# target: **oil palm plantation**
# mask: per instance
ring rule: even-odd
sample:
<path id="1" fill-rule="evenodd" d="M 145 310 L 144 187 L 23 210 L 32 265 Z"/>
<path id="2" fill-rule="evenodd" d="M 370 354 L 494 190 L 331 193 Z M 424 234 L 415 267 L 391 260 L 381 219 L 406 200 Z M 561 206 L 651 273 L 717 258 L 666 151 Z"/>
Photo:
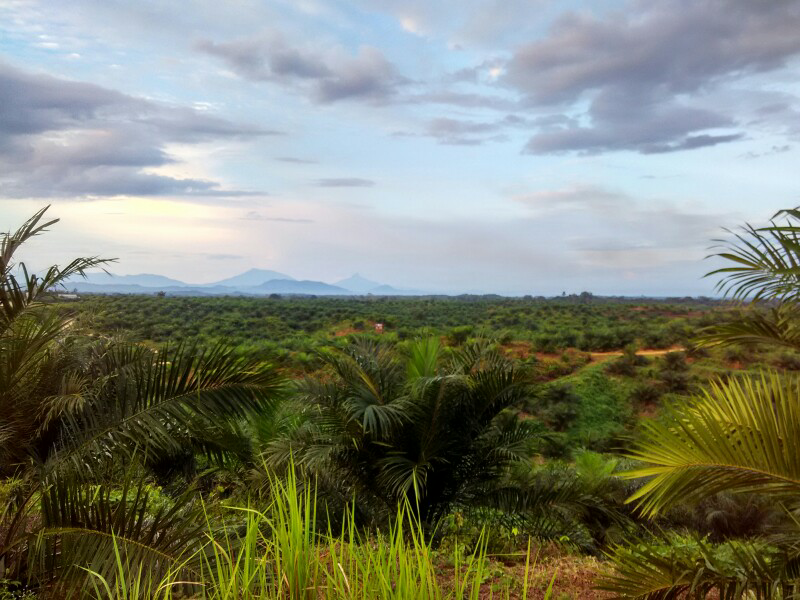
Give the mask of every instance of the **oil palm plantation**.
<path id="1" fill-rule="evenodd" d="M 776 372 L 765 372 L 754 378 L 736 378 L 712 384 L 709 389 L 690 401 L 669 407 L 661 420 L 646 422 L 632 456 L 644 464 L 630 475 L 647 481 L 631 499 L 645 515 L 654 516 L 678 504 L 701 501 L 719 492 L 756 493 L 783 507 L 786 514 L 779 532 L 767 539 L 735 542 L 716 547 L 704 541 L 666 540 L 662 543 L 617 548 L 614 554 L 616 570 L 602 585 L 622 598 L 654 599 L 702 596 L 715 589 L 721 598 L 790 598 L 800 592 L 800 507 L 800 378 Z M 788 210 L 778 214 L 768 227 L 756 228 L 748 225 L 717 255 L 731 264 L 711 273 L 722 277 L 718 289 L 735 299 L 753 304 L 741 318 L 707 331 L 701 342 L 707 344 L 753 343 L 798 348 L 800 325 L 800 211 Z"/>
<path id="2" fill-rule="evenodd" d="M 41 276 L 31 273 L 16 257 L 23 244 L 58 221 L 44 219 L 46 208 L 38 212 L 17 231 L 3 234 L 0 243 L 0 477 L 10 496 L 0 522 L 0 578 L 12 576 L 47 585 L 64 582 L 87 567 L 102 573 L 111 573 L 115 546 L 130 560 L 164 570 L 181 563 L 201 539 L 196 501 L 188 494 L 170 500 L 169 505 L 155 508 L 148 494 L 148 465 L 190 448 L 217 458 L 227 451 L 213 431 L 275 404 L 283 386 L 281 377 L 270 366 L 239 358 L 223 347 L 202 351 L 182 346 L 159 351 L 119 340 L 95 338 L 85 333 L 66 305 L 58 303 L 54 292 L 67 281 L 107 262 L 98 258 L 78 258 L 64 267 L 53 266 Z"/>

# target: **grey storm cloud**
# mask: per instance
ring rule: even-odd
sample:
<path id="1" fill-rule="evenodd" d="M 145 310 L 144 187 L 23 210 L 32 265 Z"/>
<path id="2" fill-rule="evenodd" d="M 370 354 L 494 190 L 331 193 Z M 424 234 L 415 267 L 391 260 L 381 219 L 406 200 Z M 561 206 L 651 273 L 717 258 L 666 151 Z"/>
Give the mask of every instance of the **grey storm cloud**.
<path id="1" fill-rule="evenodd" d="M 243 39 L 217 43 L 209 40 L 200 40 L 195 45 L 195 49 L 220 59 L 239 76 L 252 81 L 270 82 L 291 86 L 306 94 L 313 100 L 320 103 L 331 103 L 343 100 L 359 100 L 382 104 L 395 96 L 399 87 L 408 82 L 377 48 L 367 46 L 361 47 L 355 55 L 347 54 L 340 50 L 326 51 L 291 47 L 280 35 L 274 34 L 254 39 Z"/>
<path id="2" fill-rule="evenodd" d="M 322 187 L 372 187 L 376 184 L 374 181 L 367 179 L 351 177 L 347 177 L 343 178 L 324 178 L 315 180 L 315 185 Z"/>
<path id="3" fill-rule="evenodd" d="M 172 142 L 191 143 L 274 134 L 278 132 L 240 125 L 186 108 L 168 106 L 130 96 L 92 84 L 70 81 L 42 74 L 30 74 L 0 62 L 0 179 L 6 196 L 65 196 L 164 195 L 168 194 L 215 196 L 245 195 L 249 192 L 221 189 L 218 182 L 188 178 L 178 178 L 149 173 L 144 170 L 174 163 L 165 146 Z"/>
<path id="4" fill-rule="evenodd" d="M 572 115 L 588 102 L 582 125 L 568 125 L 534 134 L 524 151 L 531 153 L 576 152 L 602 152 L 622 149 L 650 153 L 686 150 L 736 141 L 745 134 L 736 130 L 740 124 L 722 107 L 707 108 L 700 105 L 707 96 L 733 80 L 782 68 L 800 53 L 800 4 L 795 2 L 751 2 L 747 0 L 712 0 L 705 2 L 664 0 L 633 2 L 624 9 L 598 17 L 586 12 L 567 14 L 557 19 L 545 37 L 518 48 L 506 65 L 502 83 L 522 94 L 532 109 L 554 108 Z M 721 127 L 729 131 L 709 133 Z"/>

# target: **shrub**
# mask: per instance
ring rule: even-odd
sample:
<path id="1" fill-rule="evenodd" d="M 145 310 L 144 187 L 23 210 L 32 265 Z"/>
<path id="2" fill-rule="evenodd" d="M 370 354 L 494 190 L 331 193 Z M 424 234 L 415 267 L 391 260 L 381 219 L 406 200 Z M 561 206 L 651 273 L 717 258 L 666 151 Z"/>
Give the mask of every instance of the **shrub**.
<path id="1" fill-rule="evenodd" d="M 606 372 L 613 374 L 631 377 L 635 375 L 637 367 L 646 365 L 648 361 L 646 357 L 636 354 L 637 349 L 635 345 L 629 345 L 625 347 L 622 355 L 611 362 L 606 367 Z"/>
<path id="2" fill-rule="evenodd" d="M 536 406 L 536 413 L 549 427 L 558 432 L 563 432 L 568 429 L 578 415 L 578 410 L 581 400 L 574 392 L 572 387 L 566 384 L 548 386 L 541 395 L 535 400 Z"/>
<path id="3" fill-rule="evenodd" d="M 650 405 L 658 403 L 662 396 L 662 392 L 657 385 L 652 382 L 639 382 L 629 391 L 628 399 L 631 404 L 637 406 Z"/>
<path id="4" fill-rule="evenodd" d="M 774 366 L 780 369 L 797 371 L 800 370 L 800 355 L 795 352 L 789 352 L 787 351 L 780 354 L 771 361 Z"/>

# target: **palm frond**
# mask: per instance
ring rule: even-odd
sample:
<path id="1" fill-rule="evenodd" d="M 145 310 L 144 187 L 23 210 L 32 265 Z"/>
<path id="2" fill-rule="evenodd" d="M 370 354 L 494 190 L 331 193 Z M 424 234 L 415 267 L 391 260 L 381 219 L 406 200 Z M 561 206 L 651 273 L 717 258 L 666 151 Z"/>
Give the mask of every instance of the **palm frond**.
<path id="1" fill-rule="evenodd" d="M 221 421 L 240 419 L 255 413 L 277 401 L 283 390 L 284 381 L 281 375 L 269 365 L 236 357 L 231 350 L 221 346 L 201 351 L 182 347 L 157 353 L 142 347 L 123 346 L 109 350 L 105 356 L 111 377 L 106 380 L 96 399 L 77 415 L 64 414 L 63 444 L 46 465 L 47 472 L 71 465 L 75 472 L 87 472 L 93 462 L 111 455 L 129 455 L 146 447 L 148 453 L 168 453 L 180 449 L 195 424 L 206 429 Z"/>
<path id="2" fill-rule="evenodd" d="M 424 377 L 431 377 L 436 375 L 439 359 L 441 347 L 438 338 L 431 337 L 415 340 L 410 349 L 407 365 L 407 380 L 412 381 Z"/>
<path id="3" fill-rule="evenodd" d="M 116 550 L 122 553 L 125 563 L 140 566 L 157 577 L 171 570 L 198 577 L 201 558 L 198 553 L 206 542 L 208 526 L 196 501 L 196 491 L 188 490 L 170 505 L 155 504 L 145 484 L 127 477 L 121 487 L 106 485 L 85 485 L 72 478 L 57 478 L 42 492 L 40 510 L 41 526 L 28 536 L 27 576 L 41 584 L 54 583 L 62 587 L 86 584 L 86 568 L 111 581 L 118 576 Z"/>
<path id="4" fill-rule="evenodd" d="M 755 491 L 769 494 L 776 500 L 795 502 L 800 494 L 800 378 L 764 372 L 759 378 L 737 379 L 714 383 L 708 391 L 688 404 L 680 404 L 668 410 L 663 420 L 643 422 L 641 437 L 630 456 L 648 465 L 628 473 L 629 477 L 650 478 L 630 499 L 648 516 L 681 502 L 692 502 L 722 491 Z"/>
<path id="5" fill-rule="evenodd" d="M 68 279 L 77 275 L 85 277 L 86 270 L 113 262 L 113 259 L 102 259 L 98 257 L 76 258 L 64 267 L 52 266 L 42 275 L 29 273 L 24 263 L 14 261 L 16 251 L 29 239 L 46 231 L 48 227 L 58 222 L 58 218 L 42 223 L 43 217 L 49 206 L 37 212 L 15 232 L 3 234 L 0 243 L 0 331 L 6 328 L 25 312 L 35 306 L 52 290 L 63 285 Z M 13 272 L 20 271 L 22 275 L 21 281 Z"/>
<path id="6" fill-rule="evenodd" d="M 699 346 L 726 346 L 739 344 L 770 345 L 800 350 L 800 303 L 793 300 L 787 300 L 776 306 L 765 311 L 753 309 L 743 316 L 728 322 L 708 327 L 701 332 L 696 341 Z"/>
<path id="7" fill-rule="evenodd" d="M 794 583 L 782 576 L 782 557 L 777 550 L 762 542 L 729 542 L 718 546 L 701 539 L 685 539 L 674 536 L 659 542 L 644 542 L 612 548 L 608 555 L 614 570 L 604 574 L 596 588 L 613 594 L 612 598 L 630 600 L 670 600 L 682 598 L 706 598 L 713 592 L 722 600 L 735 600 L 746 597 L 755 600 L 768 600 L 791 597 L 783 593 Z"/>
<path id="8" fill-rule="evenodd" d="M 800 229 L 795 224 L 800 218 L 800 214 L 796 209 L 783 211 L 774 216 L 771 226 L 758 228 L 746 224 L 740 233 L 734 233 L 734 240 L 718 240 L 721 250 L 712 255 L 733 263 L 735 266 L 723 267 L 710 272 L 707 276 L 721 276 L 716 290 L 737 300 L 743 300 L 749 297 L 756 301 L 762 299 L 783 299 L 800 297 Z M 773 220 L 781 215 L 787 216 L 787 222 L 784 226 Z"/>
<path id="9" fill-rule="evenodd" d="M 5 277 L 14 267 L 13 257 L 18 248 L 26 241 L 35 236 L 45 231 L 50 226 L 58 222 L 60 219 L 54 219 L 44 223 L 39 224 L 45 213 L 49 208 L 49 205 L 38 211 L 31 217 L 14 233 L 9 232 L 3 235 L 0 244 L 0 277 Z"/>

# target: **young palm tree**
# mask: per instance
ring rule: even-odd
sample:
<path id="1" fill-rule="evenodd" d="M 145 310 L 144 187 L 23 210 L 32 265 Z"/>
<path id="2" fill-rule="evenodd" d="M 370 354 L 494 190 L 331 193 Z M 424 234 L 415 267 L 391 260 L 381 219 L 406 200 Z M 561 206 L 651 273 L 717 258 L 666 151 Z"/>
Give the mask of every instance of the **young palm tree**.
<path id="1" fill-rule="evenodd" d="M 434 338 L 416 341 L 404 358 L 385 345 L 361 340 L 342 351 L 330 350 L 322 355 L 331 375 L 302 382 L 298 396 L 308 419 L 289 437 L 266 449 L 273 463 L 292 460 L 309 468 L 325 486 L 347 501 L 355 497 L 366 518 L 380 519 L 393 514 L 398 503 L 407 500 L 418 509 L 421 520 L 430 527 L 450 510 L 497 503 L 511 466 L 528 456 L 532 427 L 506 410 L 521 403 L 527 395 L 527 381 L 502 355 L 485 347 L 471 346 L 457 351 L 449 365 L 443 360 L 439 341 Z"/>
<path id="2" fill-rule="evenodd" d="M 710 389 L 690 401 L 670 407 L 662 420 L 644 422 L 640 439 L 631 455 L 646 465 L 629 475 L 648 480 L 631 499 L 647 515 L 653 516 L 679 503 L 700 501 L 720 492 L 757 493 L 784 507 L 788 516 L 779 537 L 772 538 L 773 547 L 757 542 L 733 544 L 726 547 L 723 561 L 709 544 L 699 543 L 691 553 L 678 554 L 675 545 L 655 549 L 645 544 L 628 548 L 617 548 L 614 555 L 616 570 L 602 585 L 619 597 L 649 599 L 682 597 L 681 593 L 702 597 L 713 588 L 723 597 L 787 598 L 797 593 L 800 582 L 800 524 L 793 515 L 800 510 L 800 378 L 770 371 L 754 379 L 732 379 L 712 384 Z M 800 229 L 797 225 L 800 215 L 797 209 L 779 212 L 788 222 L 757 229 L 748 225 L 718 256 L 734 264 L 710 273 L 723 276 L 717 288 L 735 299 L 770 304 L 768 312 L 754 311 L 740 319 L 707 331 L 703 344 L 759 343 L 798 348 L 800 339 Z"/>
<path id="3" fill-rule="evenodd" d="M 220 347 L 202 351 L 181 346 L 160 351 L 121 341 L 90 338 L 77 330 L 73 317 L 51 302 L 53 292 L 70 278 L 108 262 L 97 258 L 76 259 L 63 268 L 53 266 L 41 277 L 29 273 L 24 263 L 15 263 L 15 253 L 28 240 L 58 221 L 42 222 L 46 208 L 38 212 L 16 232 L 4 234 L 0 240 L 0 475 L 7 484 L 13 483 L 15 494 L 0 516 L 0 579 L 10 574 L 45 581 L 51 576 L 81 573 L 90 564 L 110 576 L 113 564 L 98 557 L 113 557 L 115 547 L 132 560 L 166 570 L 195 550 L 201 535 L 190 495 L 181 496 L 169 510 L 151 510 L 146 487 L 147 465 L 188 447 L 214 455 L 227 450 L 213 432 L 227 423 L 248 417 L 276 403 L 284 381 L 271 366 L 236 357 L 230 350 Z"/>

